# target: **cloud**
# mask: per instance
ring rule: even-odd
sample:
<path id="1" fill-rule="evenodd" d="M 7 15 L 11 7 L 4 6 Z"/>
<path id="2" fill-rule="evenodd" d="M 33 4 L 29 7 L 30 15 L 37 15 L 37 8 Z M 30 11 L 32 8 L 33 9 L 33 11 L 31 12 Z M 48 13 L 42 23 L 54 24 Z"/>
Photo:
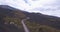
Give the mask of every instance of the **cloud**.
<path id="1" fill-rule="evenodd" d="M 33 9 L 37 7 L 42 7 L 46 5 L 47 4 L 54 2 L 53 0 L 7 0 L 3 1 L 5 0 L 0 0 L 0 1 L 2 4 L 6 4 L 20 9 L 27 10 Z"/>
<path id="2" fill-rule="evenodd" d="M 40 4 L 36 4 L 39 6 L 32 9 L 29 10 L 31 11 L 35 11 L 39 12 L 43 14 L 55 16 L 60 17 L 60 3 L 59 5 L 60 1 L 60 0 L 40 0 L 43 2 L 37 2 Z M 47 1 L 47 2 L 46 3 L 46 1 Z"/>
<path id="3" fill-rule="evenodd" d="M 28 4 L 28 0 L 24 0 L 26 4 L 27 2 Z"/>
<path id="4" fill-rule="evenodd" d="M 60 0 L 0 0 L 0 6 L 1 4 L 4 5 L 9 5 L 16 8 L 30 12 L 38 12 L 49 15 L 59 16 L 60 18 L 60 3 L 59 5 L 60 1 Z"/>
<path id="5" fill-rule="evenodd" d="M 30 8 L 28 4 L 27 4 L 22 0 L 0 0 L 0 5 L 9 5 L 16 8 L 23 10 L 28 10 Z"/>

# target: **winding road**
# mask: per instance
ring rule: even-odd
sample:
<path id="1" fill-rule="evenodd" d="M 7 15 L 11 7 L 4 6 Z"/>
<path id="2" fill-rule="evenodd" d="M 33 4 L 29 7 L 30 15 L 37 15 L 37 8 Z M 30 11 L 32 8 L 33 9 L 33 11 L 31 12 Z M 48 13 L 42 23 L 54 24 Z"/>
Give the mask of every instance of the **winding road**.
<path id="1" fill-rule="evenodd" d="M 21 22 L 25 31 L 25 32 L 29 32 L 29 30 L 25 24 L 24 21 L 28 20 L 26 19 L 22 19 L 22 21 Z"/>

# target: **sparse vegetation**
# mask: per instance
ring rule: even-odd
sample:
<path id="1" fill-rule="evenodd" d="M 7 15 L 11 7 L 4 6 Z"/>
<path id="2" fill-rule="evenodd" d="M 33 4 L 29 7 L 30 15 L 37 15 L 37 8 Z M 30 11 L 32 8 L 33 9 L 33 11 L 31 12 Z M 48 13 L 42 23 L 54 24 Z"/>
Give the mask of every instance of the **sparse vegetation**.
<path id="1" fill-rule="evenodd" d="M 60 30 L 58 30 L 54 28 L 44 25 L 36 24 L 38 23 L 32 22 L 32 23 L 28 21 L 25 22 L 25 23 L 29 29 L 30 31 L 31 32 L 60 32 Z"/>

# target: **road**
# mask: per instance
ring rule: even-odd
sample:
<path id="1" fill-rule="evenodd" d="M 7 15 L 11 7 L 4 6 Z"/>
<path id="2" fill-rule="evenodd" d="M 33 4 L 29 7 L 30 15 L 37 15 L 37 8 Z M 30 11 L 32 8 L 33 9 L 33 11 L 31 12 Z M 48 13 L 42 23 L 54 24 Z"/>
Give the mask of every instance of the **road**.
<path id="1" fill-rule="evenodd" d="M 23 19 L 21 22 L 25 31 L 25 32 L 29 32 L 28 28 L 27 27 L 24 22 L 26 19 Z"/>

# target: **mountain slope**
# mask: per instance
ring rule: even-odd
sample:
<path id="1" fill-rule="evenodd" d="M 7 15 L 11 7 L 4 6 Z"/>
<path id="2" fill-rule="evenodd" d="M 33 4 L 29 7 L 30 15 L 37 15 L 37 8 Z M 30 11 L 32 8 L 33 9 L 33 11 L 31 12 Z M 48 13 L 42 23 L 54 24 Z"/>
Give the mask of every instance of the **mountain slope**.
<path id="1" fill-rule="evenodd" d="M 24 12 L 24 13 L 27 17 L 31 17 L 30 18 L 27 22 L 25 22 L 28 27 L 29 28 L 31 32 L 60 32 L 60 18 L 58 17 L 46 15 L 39 13 L 32 13 Z"/>
<path id="2" fill-rule="evenodd" d="M 30 22 L 31 22 L 35 21 L 33 22 L 38 23 L 42 25 L 46 25 L 57 28 L 58 29 L 60 29 L 60 18 L 58 17 L 57 17 L 46 15 L 39 13 L 30 13 L 26 12 L 28 13 L 23 13 L 26 14 L 27 17 L 30 17 Z"/>
<path id="3" fill-rule="evenodd" d="M 31 13 L 20 10 L 14 8 L 7 5 L 0 5 L 0 32 L 24 32 L 24 29 L 21 23 L 21 20 L 26 18 L 27 17 L 31 18 L 27 20 L 26 19 L 25 23 L 27 26 L 30 32 L 60 32 L 60 18 L 52 16 L 46 15 L 39 13 Z"/>
<path id="4" fill-rule="evenodd" d="M 9 32 L 7 31 L 12 32 L 23 32 L 24 31 L 22 26 L 20 22 L 21 20 L 21 19 L 25 18 L 25 15 L 19 10 L 6 5 L 1 5 L 0 8 L 0 27 L 1 29 L 0 30 L 4 32 L 6 31 Z"/>

